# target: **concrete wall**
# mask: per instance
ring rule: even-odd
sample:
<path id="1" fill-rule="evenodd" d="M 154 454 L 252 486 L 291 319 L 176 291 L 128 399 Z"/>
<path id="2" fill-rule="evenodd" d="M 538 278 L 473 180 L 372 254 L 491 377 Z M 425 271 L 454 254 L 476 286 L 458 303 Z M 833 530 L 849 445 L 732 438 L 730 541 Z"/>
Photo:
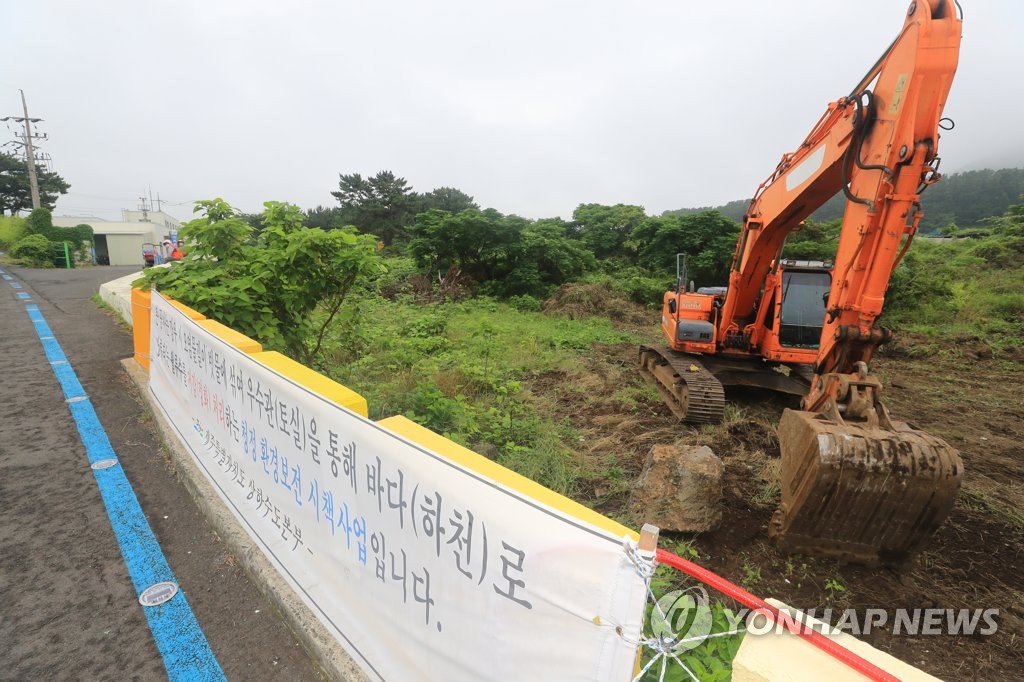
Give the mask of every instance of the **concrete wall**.
<path id="1" fill-rule="evenodd" d="M 143 276 L 140 268 L 140 271 L 103 284 L 99 288 L 99 296 L 117 312 L 130 327 L 133 323 L 131 304 L 131 283 Z"/>
<path id="2" fill-rule="evenodd" d="M 144 242 L 149 240 L 149 236 L 141 234 L 107 234 L 106 236 L 109 264 L 113 266 L 134 265 L 142 266 L 143 260 L 142 251 Z"/>

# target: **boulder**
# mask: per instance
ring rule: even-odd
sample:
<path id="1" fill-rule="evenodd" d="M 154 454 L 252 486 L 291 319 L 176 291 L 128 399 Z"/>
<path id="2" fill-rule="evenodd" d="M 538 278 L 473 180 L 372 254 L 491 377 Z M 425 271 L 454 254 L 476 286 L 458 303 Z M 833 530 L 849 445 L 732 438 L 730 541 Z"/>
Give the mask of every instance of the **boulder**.
<path id="1" fill-rule="evenodd" d="M 716 529 L 720 523 L 722 514 L 720 504 L 722 493 L 723 462 L 706 446 L 655 445 L 650 451 L 641 474 L 633 487 L 629 507 L 635 521 L 654 524 L 662 530 L 692 532 L 702 532 Z"/>

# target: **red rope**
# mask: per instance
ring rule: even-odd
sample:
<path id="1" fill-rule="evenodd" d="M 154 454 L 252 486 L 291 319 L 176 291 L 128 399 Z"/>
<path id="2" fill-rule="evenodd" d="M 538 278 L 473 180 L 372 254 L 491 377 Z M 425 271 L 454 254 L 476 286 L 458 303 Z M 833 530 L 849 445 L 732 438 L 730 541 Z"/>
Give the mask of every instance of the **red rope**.
<path id="1" fill-rule="evenodd" d="M 899 682 L 898 678 L 835 642 L 812 628 L 803 626 L 786 613 L 713 572 L 663 549 L 658 549 L 656 557 L 658 562 L 670 566 L 695 578 L 744 605 L 763 614 L 771 620 L 782 625 L 790 632 L 796 634 L 869 679 L 886 682 Z"/>

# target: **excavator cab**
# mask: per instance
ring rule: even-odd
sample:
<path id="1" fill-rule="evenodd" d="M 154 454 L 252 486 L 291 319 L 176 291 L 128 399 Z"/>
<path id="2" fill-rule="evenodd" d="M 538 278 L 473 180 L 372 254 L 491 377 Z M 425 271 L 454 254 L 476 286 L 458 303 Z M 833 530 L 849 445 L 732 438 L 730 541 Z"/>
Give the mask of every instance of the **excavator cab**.
<path id="1" fill-rule="evenodd" d="M 822 262 L 800 261 L 782 261 L 781 304 L 779 312 L 779 341 L 782 346 L 792 348 L 818 348 L 821 335 L 827 299 L 831 284 L 831 264 Z"/>

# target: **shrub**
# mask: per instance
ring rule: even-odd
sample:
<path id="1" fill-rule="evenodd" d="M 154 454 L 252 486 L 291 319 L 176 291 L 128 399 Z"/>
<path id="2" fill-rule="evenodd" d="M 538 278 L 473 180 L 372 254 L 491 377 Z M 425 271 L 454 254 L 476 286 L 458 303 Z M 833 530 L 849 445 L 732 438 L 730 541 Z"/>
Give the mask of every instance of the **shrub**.
<path id="1" fill-rule="evenodd" d="M 16 216 L 0 216 L 0 249 L 5 250 L 9 250 L 26 234 L 25 220 Z"/>
<path id="2" fill-rule="evenodd" d="M 30 235 L 39 235 L 56 244 L 67 242 L 71 253 L 76 255 L 88 253 L 88 247 L 94 243 L 94 233 L 92 227 L 83 223 L 71 228 L 57 227 L 53 225 L 50 211 L 44 207 L 32 211 L 25 222 L 25 232 Z"/>
<path id="3" fill-rule="evenodd" d="M 468 209 L 454 215 L 437 209 L 419 214 L 411 230 L 413 238 L 408 247 L 419 266 L 429 273 L 448 273 L 466 277 L 478 285 L 481 295 L 507 297 L 522 295 L 545 297 L 560 284 L 578 277 L 596 266 L 594 257 L 567 234 L 566 224 L 557 219 L 531 221 L 512 215 L 506 216 L 492 209 L 484 210 Z"/>
<path id="4" fill-rule="evenodd" d="M 374 236 L 356 234 L 352 227 L 326 231 L 302 226 L 303 213 L 296 205 L 268 201 L 260 218 L 265 229 L 254 239 L 251 225 L 223 199 L 198 201 L 194 210 L 205 215 L 182 226 L 181 236 L 189 245 L 189 256 L 168 268 L 150 268 L 140 282 L 154 285 L 167 294 L 261 342 L 269 348 L 281 350 L 310 366 L 319 361 L 325 333 L 333 320 L 338 317 L 349 293 L 367 282 L 381 267 Z"/>
<path id="5" fill-rule="evenodd" d="M 20 260 L 23 264 L 29 267 L 40 268 L 52 267 L 53 251 L 53 244 L 44 236 L 37 234 L 31 234 L 24 237 L 17 242 L 12 250 L 12 256 Z"/>
<path id="6" fill-rule="evenodd" d="M 990 309 L 995 317 L 1007 322 L 1024 322 L 1024 294 L 1014 292 L 1008 293 L 994 294 L 989 304 Z"/>

